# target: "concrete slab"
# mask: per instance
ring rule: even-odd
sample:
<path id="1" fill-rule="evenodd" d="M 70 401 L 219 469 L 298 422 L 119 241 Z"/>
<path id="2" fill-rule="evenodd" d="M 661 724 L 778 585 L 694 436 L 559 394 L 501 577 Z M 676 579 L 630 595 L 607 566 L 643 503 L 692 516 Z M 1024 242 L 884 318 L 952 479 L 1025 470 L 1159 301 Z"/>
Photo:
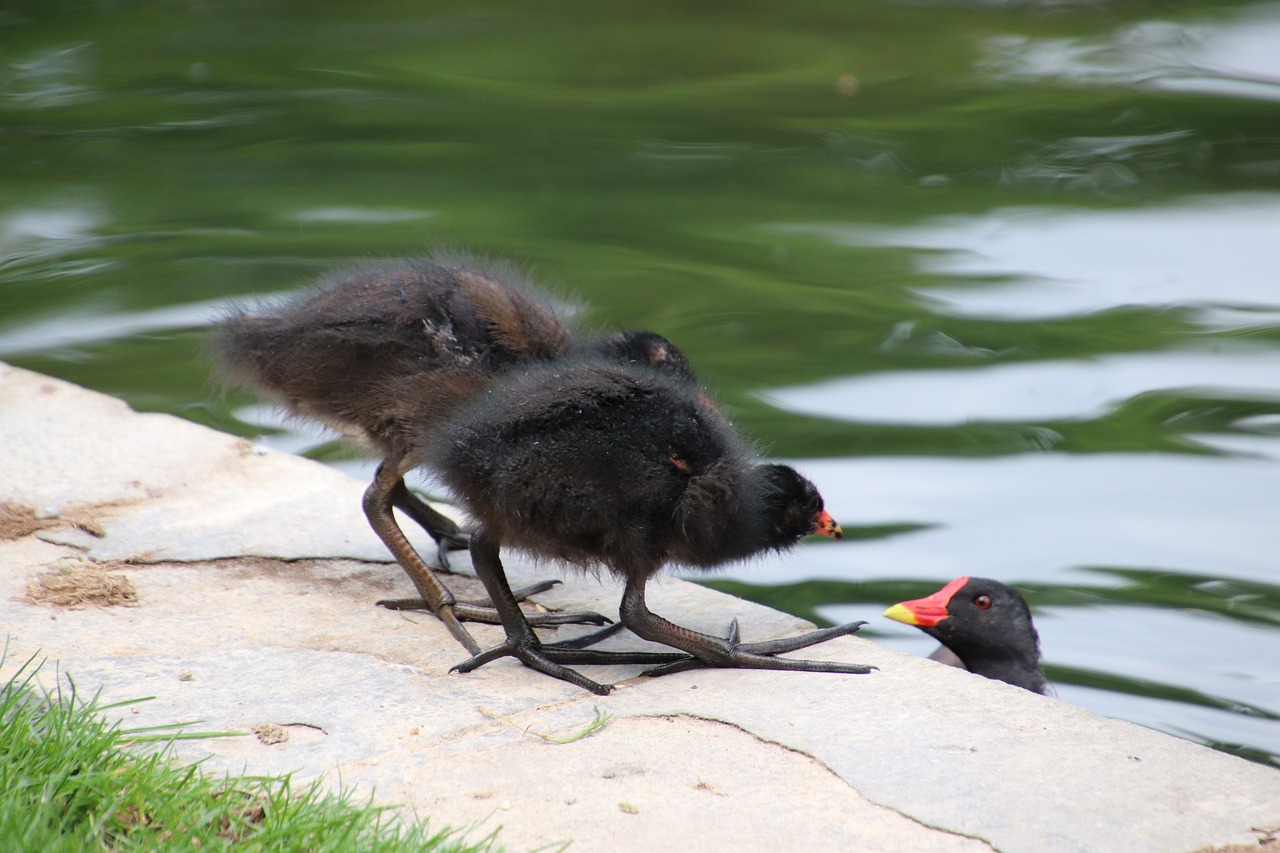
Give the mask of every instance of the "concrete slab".
<path id="1" fill-rule="evenodd" d="M 155 696 L 120 709 L 130 726 L 199 720 L 192 728 L 260 733 L 179 744 L 182 758 L 205 758 L 207 768 L 322 777 L 480 834 L 502 825 L 501 842 L 515 850 L 569 841 L 580 850 L 1189 850 L 1231 843 L 1256 845 L 1260 830 L 1280 828 L 1280 772 L 853 638 L 818 646 L 812 655 L 876 664 L 882 671 L 866 676 L 701 670 L 661 679 L 644 678 L 639 667 L 591 668 L 592 676 L 621 685 L 610 697 L 596 697 L 503 660 L 465 676 L 447 673 L 463 652 L 433 617 L 376 609 L 377 598 L 411 595 L 412 587 L 368 529 L 358 505 L 364 484 L 314 464 L 167 416 L 135 414 L 117 400 L 0 364 L 0 502 L 33 510 L 39 529 L 0 537 L 0 624 L 10 641 L 6 671 L 38 650 L 51 659 L 42 676 L 72 673 L 79 688 L 113 701 Z M 654 610 L 692 627 L 719 632 L 736 616 L 747 640 L 807 629 L 794 617 L 669 578 L 649 595 Z M 135 605 L 69 609 L 27 600 L 29 583 L 47 573 L 103 572 L 127 577 L 136 591 Z M 617 613 L 618 585 L 570 573 L 564 585 L 536 598 L 541 606 Z M 515 582 L 557 573 L 511 560 Z M 481 595 L 475 578 L 454 575 L 446 581 L 462 595 Z M 600 712 L 613 716 L 596 734 L 560 744 L 592 722 Z M 475 626 L 481 644 L 498 640 L 500 628 Z M 645 645 L 625 636 L 609 641 L 614 648 Z"/>

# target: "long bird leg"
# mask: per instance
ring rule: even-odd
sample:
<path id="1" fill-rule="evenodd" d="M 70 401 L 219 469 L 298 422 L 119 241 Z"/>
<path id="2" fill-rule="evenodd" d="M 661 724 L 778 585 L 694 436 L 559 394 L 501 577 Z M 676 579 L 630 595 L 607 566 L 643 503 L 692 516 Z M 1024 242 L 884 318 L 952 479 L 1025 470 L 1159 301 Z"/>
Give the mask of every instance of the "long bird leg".
<path id="1" fill-rule="evenodd" d="M 392 487 L 391 500 L 392 505 L 404 512 L 429 534 L 437 544 L 437 559 L 441 567 L 446 571 L 450 569 L 448 551 L 467 549 L 469 534 L 460 530 L 454 521 L 433 508 L 408 489 L 401 477 Z"/>
<path id="2" fill-rule="evenodd" d="M 460 603 L 431 571 L 412 546 L 395 520 L 392 509 L 396 487 L 405 488 L 396 467 L 384 461 L 378 468 L 373 482 L 364 493 L 363 506 L 371 527 L 395 557 L 421 596 L 421 602 L 443 622 L 453 636 L 472 654 L 478 654 L 481 648 L 459 621 L 465 619 L 496 624 L 502 622 L 499 613 L 494 607 Z M 537 625 L 552 625 L 570 623 L 605 624 L 611 621 L 599 614 L 586 612 L 536 613 L 531 618 Z M 391 601 L 389 605 L 396 609 L 403 609 L 404 601 Z"/>
<path id="3" fill-rule="evenodd" d="M 454 521 L 433 508 L 410 490 L 401 477 L 393 487 L 391 497 L 392 505 L 408 515 L 437 542 L 437 559 L 442 570 L 447 572 L 451 570 L 448 557 L 448 550 L 467 550 L 470 534 L 459 529 Z M 546 591 L 561 583 L 559 579 L 548 579 L 512 591 L 518 601 L 523 601 L 530 596 Z M 430 609 L 422 599 L 394 599 L 377 602 L 380 606 L 399 610 Z M 495 610 L 491 610 L 482 605 L 477 606 L 483 609 L 479 615 L 459 614 L 461 618 L 493 624 L 501 623 Z M 585 620 L 551 618 L 534 622 L 541 625 L 563 624 Z M 537 618 L 546 615 L 559 617 L 559 614 L 534 614 Z M 592 624 L 602 624 L 593 619 L 586 621 Z M 465 601 L 459 606 L 470 607 Z"/>
<path id="4" fill-rule="evenodd" d="M 395 467 L 384 461 L 378 468 L 373 481 L 363 495 L 363 508 L 371 527 L 388 548 L 409 577 L 424 602 L 445 625 L 453 636 L 472 654 L 479 653 L 479 645 L 461 624 L 455 612 L 457 602 L 451 592 L 437 579 L 414 549 L 395 520 L 392 511 L 394 491 L 397 485 L 403 485 L 403 481 Z"/>
<path id="5" fill-rule="evenodd" d="M 560 664 L 565 663 L 678 663 L 687 659 L 688 655 L 667 653 L 613 652 L 575 649 L 560 649 L 544 646 L 538 639 L 510 589 L 499 555 L 500 539 L 482 526 L 471 534 L 470 547 L 473 565 L 500 615 L 507 636 L 504 642 L 452 667 L 452 671 L 469 672 L 496 659 L 507 656 L 515 657 L 530 668 L 573 684 L 598 695 L 608 695 L 613 686 L 600 684 Z"/>
<path id="6" fill-rule="evenodd" d="M 393 487 L 391 497 L 392 505 L 406 513 L 437 542 L 437 558 L 442 569 L 447 572 L 451 570 L 448 557 L 448 550 L 467 550 L 470 534 L 459 529 L 455 522 L 432 507 L 407 488 L 401 477 Z M 523 601 L 530 596 L 546 591 L 561 583 L 559 579 L 548 579 L 512 591 L 518 601 Z M 422 599 L 396 599 L 377 602 L 383 607 L 406 610 L 428 608 Z M 603 624 L 598 620 L 561 619 L 558 614 L 535 614 L 535 624 L 544 625 L 584 622 L 592 624 Z M 460 618 L 496 624 L 500 623 L 495 610 L 491 611 L 483 605 L 477 605 L 485 609 L 478 615 L 460 615 Z M 468 607 L 466 602 L 459 606 Z M 543 615 L 550 618 L 540 619 Z"/>
<path id="7" fill-rule="evenodd" d="M 697 661 L 683 660 L 649 670 L 649 675 L 664 675 L 700 666 L 715 667 L 735 667 L 779 670 L 865 674 L 876 668 L 870 666 L 827 661 L 801 660 L 776 657 L 780 653 L 792 651 L 856 632 L 865 622 L 855 622 L 831 628 L 816 630 L 794 637 L 754 643 L 740 643 L 735 619 L 728 638 L 720 638 L 681 627 L 651 612 L 645 601 L 645 577 L 628 578 L 620 608 L 622 623 L 643 639 L 665 644 L 694 656 Z"/>
<path id="8" fill-rule="evenodd" d="M 569 682 L 598 695 L 607 695 L 611 689 L 554 662 L 539 652 L 541 644 L 512 593 L 499 556 L 499 539 L 482 526 L 471 534 L 470 547 L 473 566 L 501 617 L 507 637 L 503 643 L 484 652 L 476 651 L 473 657 L 453 667 L 452 671 L 469 672 L 497 658 L 510 655 L 537 671 Z"/>

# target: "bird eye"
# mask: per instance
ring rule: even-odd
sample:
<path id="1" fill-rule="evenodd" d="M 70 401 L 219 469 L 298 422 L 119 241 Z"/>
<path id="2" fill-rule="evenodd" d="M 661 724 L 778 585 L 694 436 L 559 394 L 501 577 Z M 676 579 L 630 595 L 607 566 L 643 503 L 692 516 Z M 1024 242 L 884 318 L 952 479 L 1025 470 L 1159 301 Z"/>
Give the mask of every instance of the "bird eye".
<path id="1" fill-rule="evenodd" d="M 980 594 L 974 598 L 974 603 L 977 608 L 983 610 L 990 608 L 992 602 L 990 596 L 985 594 Z"/>

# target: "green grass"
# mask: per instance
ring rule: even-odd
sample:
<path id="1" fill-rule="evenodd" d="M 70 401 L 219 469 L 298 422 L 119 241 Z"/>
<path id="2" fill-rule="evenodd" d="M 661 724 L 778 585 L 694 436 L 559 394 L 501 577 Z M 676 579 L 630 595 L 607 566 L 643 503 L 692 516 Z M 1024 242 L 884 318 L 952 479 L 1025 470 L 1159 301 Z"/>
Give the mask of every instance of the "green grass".
<path id="1" fill-rule="evenodd" d="M 168 746 L 179 737 L 207 737 L 227 733 L 179 734 L 176 725 L 161 733 L 155 729 L 126 729 L 103 714 L 116 706 L 77 696 L 73 682 L 67 677 L 68 689 L 44 690 L 34 680 L 40 667 L 33 656 L 0 689 L 0 835 L 6 851 L 167 851 L 171 850 L 306 851 L 428 851 L 435 853 L 465 853 L 496 850 L 492 834 L 479 842 L 462 842 L 456 829 L 431 830 L 426 823 L 400 824 L 386 808 L 352 801 L 351 795 L 327 793 L 318 782 L 296 788 L 288 778 L 205 777 L 196 766 L 179 766 L 170 759 Z M 160 750 L 139 745 L 162 741 Z"/>
<path id="2" fill-rule="evenodd" d="M 477 710 L 484 716 L 503 722 L 528 734 L 539 738 L 548 743 L 555 744 L 566 744 L 576 742 L 592 735 L 606 727 L 612 721 L 613 716 L 596 705 L 593 710 L 593 719 L 586 724 L 584 728 L 563 736 L 558 736 L 538 731 L 531 726 L 522 726 L 510 719 L 486 709 L 481 706 L 477 706 Z"/>

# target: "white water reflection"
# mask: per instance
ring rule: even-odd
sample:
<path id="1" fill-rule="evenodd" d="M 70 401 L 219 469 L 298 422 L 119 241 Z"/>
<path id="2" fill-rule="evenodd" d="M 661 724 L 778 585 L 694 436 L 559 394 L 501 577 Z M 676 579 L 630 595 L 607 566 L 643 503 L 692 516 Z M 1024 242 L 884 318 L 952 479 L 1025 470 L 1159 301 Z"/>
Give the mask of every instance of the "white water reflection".
<path id="1" fill-rule="evenodd" d="M 1097 418 L 1135 395 L 1155 391 L 1195 391 L 1203 395 L 1280 400 L 1280 352 L 1266 348 L 1224 348 L 1217 351 L 1149 352 L 1098 357 L 1086 360 L 1061 360 L 1003 364 L 945 370 L 890 371 L 759 393 L 764 400 L 787 411 L 848 421 L 938 426 L 980 422 L 1024 422 Z"/>
<path id="2" fill-rule="evenodd" d="M 233 413 L 238 420 L 259 430 L 255 443 L 260 448 L 297 455 L 304 455 L 316 448 L 332 442 L 342 441 L 351 458 L 324 458 L 324 465 L 338 470 L 359 481 L 372 482 L 379 460 L 377 452 L 364 446 L 357 436 L 344 434 L 305 417 L 291 416 L 284 408 L 266 403 L 257 403 L 238 408 Z M 441 487 L 425 469 L 414 469 L 406 473 L 405 480 L 409 486 L 435 499 L 441 499 Z"/>
<path id="3" fill-rule="evenodd" d="M 794 552 L 733 567 L 727 574 L 753 584 L 782 584 L 814 579 L 896 578 L 943 581 L 966 574 L 999 578 L 1015 585 L 1020 579 L 1059 584 L 1072 566 L 1118 566 L 1151 567 L 1273 584 L 1280 545 L 1277 498 L 1280 493 L 1280 463 L 1256 459 L 1160 454 L 1028 454 L 998 458 L 954 459 L 887 457 L 796 461 L 795 466 L 818 485 L 834 518 L 849 527 L 904 523 L 930 525 L 927 529 L 882 539 L 808 544 Z"/>
<path id="4" fill-rule="evenodd" d="M 341 434 L 307 418 L 290 416 L 284 408 L 268 403 L 256 403 L 235 409 L 233 413 L 236 418 L 260 431 L 255 440 L 256 445 L 270 450 L 302 456 L 311 449 L 332 440 L 341 439 Z"/>
<path id="5" fill-rule="evenodd" d="M 1280 100 L 1280 4 L 1258 5 L 1239 13 L 1234 20 L 1188 25 L 1162 21 L 1148 21 L 1126 26 L 1101 39 L 1048 39 L 1019 36 L 996 37 L 986 43 L 987 55 L 979 66 L 1001 77 L 1014 79 L 1061 78 L 1084 84 L 1101 85 L 1125 84 L 1219 96 Z"/>
<path id="6" fill-rule="evenodd" d="M 314 208 L 297 212 L 293 218 L 303 223 L 326 223 L 368 225 L 393 224 L 431 218 L 438 215 L 432 211 L 390 208 L 383 209 L 360 207 L 340 207 L 335 206 Z"/>
<path id="7" fill-rule="evenodd" d="M 1280 195 L 1250 194 L 1190 200 L 1175 206 L 1135 210 L 1005 209 L 974 217 L 943 218 L 922 226 L 893 229 L 844 224 L 778 226 L 779 230 L 812 233 L 844 245 L 886 245 L 920 249 L 919 270 L 941 277 L 982 282 L 980 286 L 949 285 L 918 289 L 940 313 L 1007 319 L 1039 319 L 1102 311 L 1132 305 L 1189 307 L 1202 310 L 1201 321 L 1208 325 L 1249 325 L 1280 322 L 1280 265 L 1276 264 L 1280 237 Z"/>
<path id="8" fill-rule="evenodd" d="M 1280 437 L 1261 435 L 1233 434 L 1188 434 L 1184 438 L 1226 454 L 1264 458 L 1274 461 L 1280 461 Z"/>
<path id="9" fill-rule="evenodd" d="M 0 98 L 39 108 L 61 108 L 89 100 L 97 95 L 94 88 L 97 65 L 94 44 L 86 42 L 57 48 L 38 50 L 22 55 L 9 55 L 0 70 Z M 5 22 L 10 27 L 14 23 L 12 19 Z"/>
<path id="10" fill-rule="evenodd" d="M 94 202 L 74 202 L 14 208 L 0 215 L 0 262 L 6 265 L 17 261 L 65 256 L 83 250 L 100 241 L 99 231 L 110 222 L 110 218 L 103 208 Z"/>
<path id="11" fill-rule="evenodd" d="M 149 332 L 206 327 L 211 318 L 230 305 L 235 304 L 237 300 L 223 298 L 141 311 L 117 312 L 102 310 L 101 306 L 85 304 L 47 320 L 22 324 L 0 332 L 0 358 L 23 353 L 53 351 L 70 347 L 132 337 Z"/>
<path id="12" fill-rule="evenodd" d="M 1280 235 L 1280 196 L 1266 195 L 1195 200 L 1175 207 L 1121 211 L 998 211 L 977 219 L 953 221 L 888 235 L 886 242 L 943 250 L 948 254 L 926 256 L 920 265 L 926 272 L 963 278 L 1003 278 L 1006 282 L 978 288 L 942 287 L 922 289 L 918 292 L 939 302 L 943 310 L 973 316 L 1030 319 L 1094 312 L 1129 305 L 1252 308 L 1256 313 L 1241 317 L 1247 324 L 1280 320 L 1280 273 L 1275 260 Z"/>
<path id="13" fill-rule="evenodd" d="M 1089 607 L 1055 608 L 1036 617 L 1043 647 L 1053 650 L 1053 661 L 1064 666 L 1115 672 L 1137 679 L 1169 684 L 1184 684 L 1188 669 L 1201 674 L 1194 682 L 1197 692 L 1280 711 L 1280 634 L 1273 626 L 1243 622 L 1197 611 L 1113 606 Z M 1280 723 L 1271 742 L 1280 754 Z"/>

